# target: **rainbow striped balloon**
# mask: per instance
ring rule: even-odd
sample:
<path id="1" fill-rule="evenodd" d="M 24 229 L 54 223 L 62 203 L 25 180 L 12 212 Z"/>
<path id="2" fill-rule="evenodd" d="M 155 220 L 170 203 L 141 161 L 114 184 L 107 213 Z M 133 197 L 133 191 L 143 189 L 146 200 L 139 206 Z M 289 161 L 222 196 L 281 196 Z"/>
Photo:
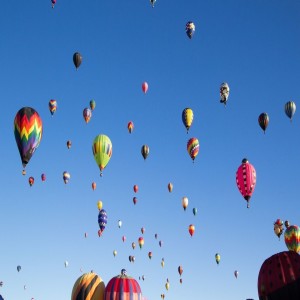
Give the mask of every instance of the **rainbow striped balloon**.
<path id="1" fill-rule="evenodd" d="M 39 115 L 33 108 L 29 107 L 22 107 L 17 113 L 14 120 L 14 132 L 15 138 L 19 151 L 22 162 L 23 167 L 25 168 L 34 153 L 36 149 L 39 145 L 42 137 L 43 130 L 42 121 Z"/>
<path id="2" fill-rule="evenodd" d="M 77 279 L 73 287 L 72 293 L 71 300 L 104 300 L 105 285 L 101 278 L 97 274 L 93 273 L 85 273 Z"/>
<path id="3" fill-rule="evenodd" d="M 52 99 L 49 101 L 49 109 L 52 116 L 56 111 L 57 107 L 57 101 Z"/>
<path id="4" fill-rule="evenodd" d="M 296 225 L 291 225 L 285 230 L 284 237 L 287 248 L 291 251 L 293 251 L 299 253 L 300 251 L 300 228 Z"/>
<path id="5" fill-rule="evenodd" d="M 199 152 L 200 146 L 199 142 L 197 138 L 192 138 L 188 140 L 187 145 L 187 150 L 189 154 L 193 161 L 194 161 L 194 160 L 198 154 Z"/>
<path id="6" fill-rule="evenodd" d="M 108 283 L 105 289 L 105 296 L 104 300 L 142 300 L 142 294 L 141 289 L 137 281 L 133 278 L 126 275 L 126 272 L 123 268 L 121 275 L 112 278 Z"/>

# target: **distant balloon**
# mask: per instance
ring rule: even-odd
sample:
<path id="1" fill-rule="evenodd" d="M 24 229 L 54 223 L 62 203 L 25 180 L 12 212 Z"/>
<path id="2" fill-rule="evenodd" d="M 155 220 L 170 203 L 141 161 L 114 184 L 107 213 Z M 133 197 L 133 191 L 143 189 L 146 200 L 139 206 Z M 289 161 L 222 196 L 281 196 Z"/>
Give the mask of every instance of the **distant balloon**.
<path id="1" fill-rule="evenodd" d="M 131 242 L 133 243 L 131 244 L 132 246 L 133 251 L 134 250 L 136 246 L 135 242 Z"/>
<path id="2" fill-rule="evenodd" d="M 137 202 L 137 198 L 135 197 L 133 197 L 133 202 L 135 206 Z"/>
<path id="3" fill-rule="evenodd" d="M 164 259 L 165 258 L 162 258 L 161 263 L 162 268 L 163 268 L 165 264 Z"/>
<path id="4" fill-rule="evenodd" d="M 138 187 L 139 186 L 135 185 L 133 187 L 134 192 L 137 193 L 138 191 Z"/>
<path id="5" fill-rule="evenodd" d="M 69 265 L 68 261 L 65 261 L 64 266 L 67 267 L 68 267 L 68 263 Z"/>
<path id="6" fill-rule="evenodd" d="M 186 23 L 186 28 L 185 28 L 187 36 L 188 36 L 191 40 L 193 36 L 195 31 L 195 26 L 193 22 L 191 21 L 190 21 Z"/>
<path id="7" fill-rule="evenodd" d="M 193 208 L 193 213 L 195 217 L 197 213 L 197 208 Z"/>
<path id="8" fill-rule="evenodd" d="M 107 214 L 105 210 L 103 209 L 102 209 L 99 211 L 98 220 L 99 227 L 100 229 L 98 233 L 100 237 L 101 236 L 107 224 Z"/>
<path id="9" fill-rule="evenodd" d="M 125 242 L 126 240 L 126 236 L 122 236 L 122 241 Z"/>
<path id="10" fill-rule="evenodd" d="M 22 107 L 17 113 L 14 120 L 14 131 L 15 139 L 17 144 L 21 159 L 24 170 L 23 171 L 23 175 L 26 175 L 25 168 L 29 162 L 32 156 L 38 147 L 40 143 L 42 136 L 43 130 L 42 121 L 39 115 L 33 108 L 29 107 Z"/>
<path id="11" fill-rule="evenodd" d="M 170 286 L 169 282 L 166 282 L 165 287 L 167 291 L 169 290 Z"/>
<path id="12" fill-rule="evenodd" d="M 132 132 L 134 128 L 134 125 L 132 121 L 130 121 L 127 126 L 129 133 L 133 133 Z"/>
<path id="13" fill-rule="evenodd" d="M 182 113 L 182 121 L 187 130 L 187 134 L 189 130 L 189 129 L 191 126 L 193 121 L 193 117 L 194 117 L 192 109 L 189 108 L 185 108 Z"/>
<path id="14" fill-rule="evenodd" d="M 254 191 L 256 183 L 256 172 L 254 167 L 249 162 L 246 158 L 244 158 L 236 173 L 236 180 L 237 186 L 240 192 L 244 198 L 247 202 L 247 206 L 249 209 L 249 202 L 252 195 Z"/>
<path id="15" fill-rule="evenodd" d="M 173 184 L 172 183 L 168 183 L 168 191 L 171 193 L 173 189 Z"/>
<path id="16" fill-rule="evenodd" d="M 141 233 L 144 234 L 145 230 L 145 228 L 143 226 L 141 229 Z"/>
<path id="17" fill-rule="evenodd" d="M 274 232 L 280 240 L 280 237 L 282 234 L 284 230 L 283 225 L 283 221 L 282 221 L 279 219 L 277 219 L 274 223 Z"/>
<path id="18" fill-rule="evenodd" d="M 113 252 L 114 258 L 117 254 L 117 251 L 115 249 Z"/>
<path id="19" fill-rule="evenodd" d="M 0 281 L 0 287 L 4 286 L 3 285 L 3 281 Z"/>
<path id="20" fill-rule="evenodd" d="M 118 226 L 120 229 L 122 225 L 122 221 L 120 219 L 118 222 Z"/>
<path id="21" fill-rule="evenodd" d="M 102 172 L 107 165 L 112 155 L 112 143 L 108 136 L 104 135 L 99 135 L 97 136 L 96 136 L 93 142 L 92 150 L 93 152 L 94 158 L 100 170 L 100 176 L 102 176 Z"/>
<path id="22" fill-rule="evenodd" d="M 300 228 L 296 225 L 290 225 L 285 231 L 284 235 L 285 243 L 287 247 L 290 251 L 293 251 L 299 253 L 300 251 Z"/>
<path id="23" fill-rule="evenodd" d="M 63 174 L 63 179 L 65 184 L 67 184 L 69 182 L 70 178 L 70 173 L 69 173 L 66 171 L 64 171 Z"/>
<path id="24" fill-rule="evenodd" d="M 220 85 L 220 102 L 225 104 L 224 105 L 226 106 L 228 99 L 230 90 L 229 85 L 225 82 Z"/>
<path id="25" fill-rule="evenodd" d="M 53 9 L 56 3 L 56 0 L 51 0 L 52 6 Z"/>
<path id="26" fill-rule="evenodd" d="M 144 159 L 145 161 L 147 157 L 148 157 L 149 153 L 149 147 L 147 145 L 143 145 L 141 149 L 141 153 Z"/>
<path id="27" fill-rule="evenodd" d="M 70 149 L 72 145 L 72 143 L 69 139 L 67 142 L 67 148 Z"/>
<path id="28" fill-rule="evenodd" d="M 239 273 L 238 272 L 236 269 L 234 272 L 234 276 L 237 278 Z"/>
<path id="29" fill-rule="evenodd" d="M 92 182 L 92 190 L 95 190 L 96 188 L 96 182 Z"/>
<path id="30" fill-rule="evenodd" d="M 102 201 L 98 201 L 97 203 L 97 207 L 99 211 L 101 210 L 103 205 Z"/>
<path id="31" fill-rule="evenodd" d="M 190 226 L 189 224 L 188 230 L 192 238 L 193 234 L 194 236 L 195 228 L 195 227 L 192 223 Z"/>
<path id="32" fill-rule="evenodd" d="M 290 118 L 291 122 L 294 114 L 295 114 L 296 110 L 296 106 L 295 102 L 291 101 L 290 101 L 286 103 L 284 108 L 286 115 Z"/>
<path id="33" fill-rule="evenodd" d="M 188 140 L 187 145 L 187 150 L 189 154 L 193 161 L 194 161 L 199 152 L 200 146 L 199 142 L 197 138 L 192 138 Z"/>
<path id="34" fill-rule="evenodd" d="M 155 233 L 155 239 L 157 239 L 158 235 L 159 234 Z"/>
<path id="35" fill-rule="evenodd" d="M 180 265 L 178 268 L 178 272 L 180 276 L 182 275 L 183 271 L 183 267 Z"/>
<path id="36" fill-rule="evenodd" d="M 259 125 L 264 132 L 264 134 L 268 126 L 269 122 L 269 117 L 267 113 L 261 113 L 258 118 L 258 121 Z"/>
<path id="37" fill-rule="evenodd" d="M 89 102 L 91 110 L 93 111 L 95 109 L 96 105 L 96 104 L 95 100 L 90 100 L 90 104 Z"/>
<path id="38" fill-rule="evenodd" d="M 159 242 L 159 246 L 162 247 L 163 242 L 160 240 Z"/>
<path id="39" fill-rule="evenodd" d="M 57 101 L 52 99 L 48 102 L 50 103 L 48 104 L 51 115 L 53 116 L 57 109 Z"/>
<path id="40" fill-rule="evenodd" d="M 44 181 L 46 180 L 46 176 L 43 172 L 43 174 L 41 174 L 41 180 Z"/>
<path id="41" fill-rule="evenodd" d="M 76 70 L 78 69 L 82 62 L 82 57 L 80 53 L 79 52 L 75 52 L 73 56 L 73 62 L 76 68 Z"/>
<path id="42" fill-rule="evenodd" d="M 32 186 L 34 183 L 34 177 L 30 176 L 32 177 L 29 177 L 28 181 L 30 186 Z"/>
<path id="43" fill-rule="evenodd" d="M 183 197 L 182 200 L 182 207 L 184 208 L 184 212 L 185 211 L 188 205 L 188 198 L 187 197 Z"/>
<path id="44" fill-rule="evenodd" d="M 216 263 L 219 264 L 221 257 L 219 253 L 216 253 L 215 256 Z"/>
<path id="45" fill-rule="evenodd" d="M 86 123 L 88 123 L 90 120 L 92 116 L 92 110 L 89 108 L 84 108 L 83 112 L 83 116 Z"/>
<path id="46" fill-rule="evenodd" d="M 17 271 L 20 272 L 21 268 L 21 266 L 19 264 L 17 267 Z"/>
<path id="47" fill-rule="evenodd" d="M 284 223 L 286 228 L 288 228 L 290 225 L 289 221 L 287 219 Z"/>
<path id="48" fill-rule="evenodd" d="M 148 256 L 150 260 L 152 257 L 152 252 L 150 252 L 152 251 L 148 252 Z"/>
<path id="49" fill-rule="evenodd" d="M 87 238 L 88 236 L 87 232 L 85 232 L 84 237 Z"/>
<path id="50" fill-rule="evenodd" d="M 143 247 L 144 243 L 144 238 L 143 237 L 139 237 L 138 241 L 140 249 Z"/>
<path id="51" fill-rule="evenodd" d="M 146 94 L 148 90 L 148 83 L 147 82 L 143 82 L 142 85 L 142 91 Z"/>
<path id="52" fill-rule="evenodd" d="M 150 0 L 150 2 L 152 6 L 153 9 L 154 7 L 154 3 L 155 5 L 156 0 Z"/>

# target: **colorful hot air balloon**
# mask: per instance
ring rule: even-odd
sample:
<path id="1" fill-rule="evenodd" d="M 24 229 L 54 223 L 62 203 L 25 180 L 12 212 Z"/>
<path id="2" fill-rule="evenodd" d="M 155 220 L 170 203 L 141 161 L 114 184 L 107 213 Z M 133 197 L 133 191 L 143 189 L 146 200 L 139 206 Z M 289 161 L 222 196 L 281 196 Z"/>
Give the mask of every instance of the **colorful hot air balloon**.
<path id="1" fill-rule="evenodd" d="M 220 85 L 220 102 L 224 103 L 225 107 L 228 100 L 230 90 L 229 85 L 225 82 Z"/>
<path id="2" fill-rule="evenodd" d="M 264 134 L 268 126 L 269 122 L 269 118 L 268 114 L 264 112 L 265 113 L 261 113 L 258 118 L 258 121 L 259 125 L 264 132 Z"/>
<path id="3" fill-rule="evenodd" d="M 118 226 L 120 229 L 122 225 L 122 221 L 120 219 L 118 222 Z"/>
<path id="4" fill-rule="evenodd" d="M 184 208 L 184 212 L 185 211 L 188 205 L 188 198 L 187 197 L 183 197 L 182 200 L 182 207 Z"/>
<path id="5" fill-rule="evenodd" d="M 144 159 L 145 161 L 147 157 L 148 157 L 149 153 L 149 147 L 147 145 L 143 145 L 141 149 L 141 153 Z"/>
<path id="6" fill-rule="evenodd" d="M 133 188 L 134 192 L 137 193 L 138 191 L 138 185 L 134 185 Z"/>
<path id="7" fill-rule="evenodd" d="M 29 107 L 22 107 L 17 113 L 14 120 L 14 132 L 15 138 L 19 151 L 22 163 L 24 169 L 22 174 L 26 174 L 25 169 L 26 166 L 29 162 L 32 156 L 39 145 L 42 137 L 43 130 L 42 121 L 39 115 L 33 108 Z"/>
<path id="8" fill-rule="evenodd" d="M 67 148 L 70 149 L 72 145 L 72 143 L 69 139 L 66 144 L 67 144 Z"/>
<path id="9" fill-rule="evenodd" d="M 161 263 L 162 268 L 164 268 L 165 262 L 164 263 L 164 258 L 162 258 Z"/>
<path id="10" fill-rule="evenodd" d="M 190 226 L 189 224 L 188 230 L 192 238 L 193 234 L 194 236 L 195 228 L 195 227 L 192 223 Z"/>
<path id="11" fill-rule="evenodd" d="M 112 155 L 112 145 L 111 141 L 108 136 L 104 135 L 100 135 L 96 136 L 93 142 L 92 150 L 93 152 L 94 158 L 100 170 L 100 176 L 102 176 L 102 172 L 108 163 Z"/>
<path id="12" fill-rule="evenodd" d="M 156 0 L 150 0 L 150 2 L 152 6 L 153 9 L 154 7 L 154 3 L 155 5 Z"/>
<path id="13" fill-rule="evenodd" d="M 147 82 L 143 82 L 142 85 L 142 91 L 146 94 L 148 90 L 148 83 Z"/>
<path id="14" fill-rule="evenodd" d="M 51 99 L 49 102 L 49 109 L 52 116 L 53 116 L 57 109 L 57 104 L 56 100 Z"/>
<path id="15" fill-rule="evenodd" d="M 166 282 L 165 287 L 167 291 L 169 290 L 170 286 L 169 282 Z"/>
<path id="16" fill-rule="evenodd" d="M 219 253 L 216 253 L 215 256 L 216 263 L 219 264 L 221 257 Z"/>
<path id="17" fill-rule="evenodd" d="M 125 242 L 126 240 L 126 236 L 122 236 L 122 241 Z"/>
<path id="18" fill-rule="evenodd" d="M 244 158 L 236 173 L 236 180 L 237 186 L 240 192 L 244 198 L 247 202 L 247 208 L 249 208 L 249 202 L 252 195 L 254 191 L 256 183 L 256 172 L 254 167 L 249 162 L 246 158 Z"/>
<path id="19" fill-rule="evenodd" d="M 274 232 L 280 240 L 280 237 L 282 234 L 284 230 L 283 225 L 283 221 L 282 221 L 279 219 L 277 219 L 274 223 Z"/>
<path id="20" fill-rule="evenodd" d="M 138 241 L 140 249 L 143 247 L 144 243 L 144 238 L 143 237 L 139 237 Z"/>
<path id="21" fill-rule="evenodd" d="M 32 177 L 29 177 L 28 181 L 30 186 L 32 186 L 34 183 L 34 177 L 30 176 Z"/>
<path id="22" fill-rule="evenodd" d="M 96 105 L 96 104 L 95 100 L 90 100 L 90 104 L 89 102 L 91 110 L 93 111 L 95 109 Z"/>
<path id="23" fill-rule="evenodd" d="M 97 203 L 97 207 L 100 212 L 101 210 L 103 205 L 102 201 L 99 200 Z"/>
<path id="24" fill-rule="evenodd" d="M 173 184 L 172 183 L 168 183 L 168 191 L 171 193 L 173 189 Z"/>
<path id="25" fill-rule="evenodd" d="M 192 109 L 188 108 L 185 108 L 182 113 L 182 121 L 187 130 L 187 134 L 188 132 L 190 127 L 191 127 L 193 120 L 193 113 Z"/>
<path id="26" fill-rule="evenodd" d="M 43 174 L 41 174 L 41 180 L 44 181 L 46 180 L 46 176 L 43 172 Z"/>
<path id="27" fill-rule="evenodd" d="M 131 120 L 127 125 L 127 126 L 129 133 L 133 133 L 132 132 L 134 128 L 134 124 Z"/>
<path id="28" fill-rule="evenodd" d="M 192 138 L 188 140 L 187 145 L 187 150 L 189 154 L 193 161 L 194 161 L 199 152 L 200 147 L 199 142 L 197 138 Z"/>
<path id="29" fill-rule="evenodd" d="M 295 114 L 296 110 L 296 106 L 295 102 L 291 101 L 290 101 L 286 103 L 284 108 L 286 115 L 290 118 L 291 122 L 294 114 Z"/>
<path id="30" fill-rule="evenodd" d="M 100 230 L 98 231 L 98 235 L 101 236 L 106 226 L 107 222 L 107 214 L 105 210 L 103 209 L 102 208 L 99 212 L 98 217 L 98 222 Z"/>
<path id="31" fill-rule="evenodd" d="M 83 116 L 86 123 L 87 124 L 90 120 L 92 116 L 92 110 L 89 108 L 84 108 L 83 112 Z"/>
<path id="32" fill-rule="evenodd" d="M 65 171 L 63 173 L 63 179 L 65 184 L 67 184 L 69 182 L 70 178 L 70 173 L 69 173 Z"/>
<path id="33" fill-rule="evenodd" d="M 285 243 L 287 247 L 290 251 L 293 251 L 299 253 L 300 251 L 300 228 L 296 225 L 290 225 L 285 231 L 284 235 Z"/>
<path id="34" fill-rule="evenodd" d="M 284 223 L 284 224 L 287 229 L 290 225 L 289 221 L 287 219 Z"/>
<path id="35" fill-rule="evenodd" d="M 95 190 L 96 188 L 96 182 L 92 182 L 92 190 Z"/>
<path id="36" fill-rule="evenodd" d="M 180 265 L 178 268 L 178 272 L 180 276 L 182 275 L 183 271 L 183 267 Z"/>
<path id="37" fill-rule="evenodd" d="M 191 21 L 190 21 L 186 23 L 186 28 L 185 28 L 187 36 L 191 39 L 193 37 L 195 30 L 195 26 L 193 22 Z"/>
<path id="38" fill-rule="evenodd" d="M 104 300 L 119 300 L 123 299 L 130 300 L 141 300 L 142 298 L 142 292 L 140 287 L 138 283 L 135 279 L 131 277 L 126 274 L 127 273 L 125 269 L 122 269 L 121 273 L 122 274 L 112 278 L 108 283 L 105 289 L 105 295 Z"/>
<path id="39" fill-rule="evenodd" d="M 72 291 L 71 300 L 104 300 L 105 286 L 105 285 L 100 276 L 93 272 L 89 273 L 86 273 L 79 277 L 76 281 L 73 287 Z"/>
<path id="40" fill-rule="evenodd" d="M 276 254 L 270 257 L 264 261 L 260 269 L 258 277 L 258 282 L 257 284 L 259 300 L 300 300 L 300 261 L 299 256 L 296 252 L 292 251 L 285 251 Z"/>
<path id="41" fill-rule="evenodd" d="M 80 53 L 79 52 L 75 52 L 73 55 L 73 62 L 76 68 L 76 70 L 78 69 L 82 62 L 82 57 Z"/>
<path id="42" fill-rule="evenodd" d="M 239 274 L 237 270 L 234 271 L 234 276 L 237 278 Z"/>
<path id="43" fill-rule="evenodd" d="M 51 0 L 52 6 L 53 9 L 56 3 L 56 0 Z"/>

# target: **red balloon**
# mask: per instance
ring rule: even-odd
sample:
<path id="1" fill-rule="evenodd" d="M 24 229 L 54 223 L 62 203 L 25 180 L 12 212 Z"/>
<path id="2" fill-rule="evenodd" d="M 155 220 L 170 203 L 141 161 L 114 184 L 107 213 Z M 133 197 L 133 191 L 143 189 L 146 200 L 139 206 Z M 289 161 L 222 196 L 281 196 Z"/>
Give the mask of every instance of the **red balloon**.
<path id="1" fill-rule="evenodd" d="M 148 90 L 148 83 L 147 82 L 143 82 L 142 85 L 142 91 L 146 94 Z"/>
<path id="2" fill-rule="evenodd" d="M 134 185 L 133 189 L 136 194 L 138 191 L 138 186 L 136 185 Z"/>
<path id="3" fill-rule="evenodd" d="M 254 191 L 256 183 L 256 172 L 254 167 L 249 162 L 245 157 L 242 161 L 242 163 L 238 169 L 236 173 L 236 180 L 237 186 L 240 192 L 244 198 L 247 202 L 247 206 L 249 209 L 249 201 Z"/>
<path id="4" fill-rule="evenodd" d="M 195 227 L 192 223 L 191 226 L 190 224 L 188 230 L 191 236 L 192 237 L 195 231 Z"/>
<path id="5" fill-rule="evenodd" d="M 32 186 L 34 183 L 34 177 L 29 177 L 28 181 L 30 186 Z"/>

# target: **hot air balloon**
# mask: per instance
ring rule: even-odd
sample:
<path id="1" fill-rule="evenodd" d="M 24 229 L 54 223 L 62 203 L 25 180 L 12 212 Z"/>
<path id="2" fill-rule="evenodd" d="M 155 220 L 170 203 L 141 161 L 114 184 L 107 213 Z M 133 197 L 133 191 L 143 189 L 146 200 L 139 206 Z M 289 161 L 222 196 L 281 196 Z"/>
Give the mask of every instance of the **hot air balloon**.
<path id="1" fill-rule="evenodd" d="M 165 295 L 163 294 L 161 294 L 161 298 L 164 299 L 165 297 Z"/>
<path id="2" fill-rule="evenodd" d="M 282 234 L 284 230 L 283 225 L 283 221 L 282 221 L 279 219 L 277 219 L 274 223 L 274 232 L 280 240 L 280 237 Z"/>
<path id="3" fill-rule="evenodd" d="M 148 256 L 150 260 L 152 257 L 152 252 L 150 252 L 152 251 L 148 252 Z"/>
<path id="4" fill-rule="evenodd" d="M 197 213 L 197 208 L 193 208 L 193 213 L 195 217 Z"/>
<path id="5" fill-rule="evenodd" d="M 138 191 L 138 187 L 139 186 L 135 185 L 133 187 L 134 192 L 137 193 Z"/>
<path id="6" fill-rule="evenodd" d="M 101 210 L 103 205 L 102 201 L 98 201 L 97 203 L 97 207 L 99 211 Z"/>
<path id="7" fill-rule="evenodd" d="M 103 209 L 102 208 L 99 212 L 98 217 L 98 221 L 99 227 L 100 229 L 98 233 L 100 237 L 101 236 L 106 226 L 107 222 L 107 214 L 105 210 Z"/>
<path id="8" fill-rule="evenodd" d="M 166 282 L 165 287 L 168 292 L 170 286 L 169 282 Z"/>
<path id="9" fill-rule="evenodd" d="M 51 99 L 49 102 L 49 109 L 52 116 L 53 116 L 56 111 L 57 107 L 57 103 L 56 100 Z"/>
<path id="10" fill-rule="evenodd" d="M 127 126 L 129 133 L 133 133 L 132 132 L 134 128 L 134 125 L 132 121 L 130 121 L 127 125 Z"/>
<path id="11" fill-rule="evenodd" d="M 228 100 L 230 90 L 229 85 L 225 82 L 220 85 L 220 102 L 224 103 L 225 107 Z"/>
<path id="12" fill-rule="evenodd" d="M 89 273 L 86 273 L 79 277 L 76 281 L 73 287 L 72 291 L 71 300 L 104 300 L 105 286 L 105 285 L 100 276 L 93 272 Z"/>
<path id="13" fill-rule="evenodd" d="M 56 0 L 51 0 L 52 6 L 53 9 L 56 3 Z"/>
<path id="14" fill-rule="evenodd" d="M 32 177 L 29 177 L 28 181 L 30 186 L 32 186 L 34 183 L 34 177 L 30 176 Z"/>
<path id="15" fill-rule="evenodd" d="M 293 251 L 299 253 L 300 251 L 300 228 L 296 225 L 290 225 L 285 231 L 284 235 L 285 243 L 287 247 L 290 251 Z"/>
<path id="16" fill-rule="evenodd" d="M 160 240 L 159 242 L 159 246 L 162 247 L 163 242 Z"/>
<path id="17" fill-rule="evenodd" d="M 42 137 L 43 130 L 42 121 L 39 115 L 33 108 L 29 107 L 22 107 L 17 113 L 14 120 L 14 131 L 15 139 L 17 144 L 21 159 L 24 170 L 23 171 L 23 175 L 26 175 L 25 168 L 29 162 L 32 156 L 39 145 Z"/>
<path id="18" fill-rule="evenodd" d="M 130 255 L 129 257 L 129 261 L 132 262 L 133 262 L 133 256 Z"/>
<path id="19" fill-rule="evenodd" d="M 73 55 L 73 62 L 76 68 L 76 70 L 78 69 L 82 62 L 82 57 L 80 53 L 79 52 L 75 52 Z"/>
<path id="20" fill-rule="evenodd" d="M 193 22 L 191 21 L 190 21 L 186 23 L 186 28 L 185 28 L 187 36 L 191 39 L 193 37 L 195 30 L 195 26 Z"/>
<path id="21" fill-rule="evenodd" d="M 87 238 L 88 236 L 87 232 L 85 232 L 84 237 Z"/>
<path id="22" fill-rule="evenodd" d="M 260 269 L 258 277 L 258 284 L 257 282 L 259 300 L 300 300 L 300 261 L 299 256 L 296 252 L 292 251 L 285 251 L 276 254 L 270 257 L 264 261 Z"/>
<path id="23" fill-rule="evenodd" d="M 44 181 L 46 180 L 46 176 L 43 172 L 43 174 L 41 174 L 41 180 Z"/>
<path id="24" fill-rule="evenodd" d="M 295 102 L 291 101 L 290 101 L 286 103 L 284 108 L 286 115 L 290 118 L 291 122 L 294 114 L 295 114 L 296 110 L 296 106 Z"/>
<path id="25" fill-rule="evenodd" d="M 90 120 L 92 116 L 92 110 L 89 108 L 84 108 L 83 112 L 83 116 L 86 123 L 87 124 Z"/>
<path id="26" fill-rule="evenodd" d="M 258 118 L 258 121 L 259 125 L 264 132 L 264 134 L 268 126 L 269 122 L 269 118 L 268 114 L 264 112 L 265 113 L 261 113 Z"/>
<path id="27" fill-rule="evenodd" d="M 90 100 L 90 104 L 89 102 L 91 110 L 93 111 L 95 109 L 96 105 L 96 104 L 95 100 Z"/>
<path id="28" fill-rule="evenodd" d="M 159 234 L 155 233 L 155 239 L 157 239 L 158 235 Z"/>
<path id="29" fill-rule="evenodd" d="M 63 174 L 63 179 L 65 184 L 67 184 L 69 182 L 70 178 L 70 174 L 68 172 L 64 171 Z"/>
<path id="30" fill-rule="evenodd" d="M 188 230 L 191 236 L 192 237 L 195 231 L 195 227 L 192 223 L 190 226 L 189 224 Z"/>
<path id="31" fill-rule="evenodd" d="M 141 149 L 141 153 L 144 159 L 145 161 L 147 157 L 148 157 L 149 153 L 149 147 L 147 145 L 143 145 Z"/>
<path id="32" fill-rule="evenodd" d="M 154 3 L 155 5 L 156 0 L 150 0 L 150 2 L 152 6 L 153 9 L 154 7 Z"/>
<path id="33" fill-rule="evenodd" d="M 19 264 L 17 267 L 17 271 L 20 272 L 21 268 L 21 266 Z"/>
<path id="34" fill-rule="evenodd" d="M 182 275 L 183 271 L 183 267 L 180 265 L 178 268 L 178 272 L 180 276 Z"/>
<path id="35" fill-rule="evenodd" d="M 104 300 L 118 300 L 122 299 L 133 300 L 141 300 L 142 298 L 142 292 L 140 287 L 137 281 L 133 278 L 129 276 L 127 276 L 127 273 L 125 269 L 121 269 L 121 275 L 112 278 L 108 283 L 105 289 L 105 295 Z"/>
<path id="36" fill-rule="evenodd" d="M 182 207 L 184 208 L 184 212 L 185 211 L 188 205 L 188 198 L 187 197 L 183 197 L 182 200 Z"/>
<path id="37" fill-rule="evenodd" d="M 165 264 L 164 259 L 165 258 L 162 258 L 161 263 L 162 268 L 163 268 Z"/>
<path id="38" fill-rule="evenodd" d="M 66 144 L 67 144 L 67 148 L 70 149 L 72 145 L 72 143 L 69 139 Z"/>
<path id="39" fill-rule="evenodd" d="M 68 261 L 65 261 L 64 264 L 65 268 L 68 267 L 68 263 L 69 265 Z"/>
<path id="40" fill-rule="evenodd" d="M 145 228 L 143 226 L 141 229 L 141 233 L 144 234 L 145 230 Z"/>
<path id="41" fill-rule="evenodd" d="M 290 225 L 289 221 L 287 219 L 284 223 L 286 228 L 288 228 Z"/>
<path id="42" fill-rule="evenodd" d="M 3 281 L 0 281 L 0 287 L 4 286 L 3 285 Z"/>
<path id="43" fill-rule="evenodd" d="M 115 249 L 113 252 L 114 257 L 116 257 L 117 253 L 117 251 Z"/>
<path id="44" fill-rule="evenodd" d="M 183 280 L 182 282 L 182 278 L 180 278 L 180 284 L 182 284 Z"/>
<path id="45" fill-rule="evenodd" d="M 187 150 L 189 154 L 193 161 L 194 161 L 199 152 L 200 147 L 199 142 L 197 138 L 192 138 L 188 140 L 187 145 Z"/>
<path id="46" fill-rule="evenodd" d="M 122 236 L 122 241 L 125 242 L 126 240 L 126 236 Z"/>
<path id="47" fill-rule="evenodd" d="M 193 120 L 193 113 L 192 109 L 188 108 L 185 108 L 182 113 L 182 121 L 187 130 L 187 134 L 188 132 L 190 127 L 191 127 Z"/>
<path id="48" fill-rule="evenodd" d="M 173 189 L 173 184 L 172 183 L 168 183 L 168 191 L 171 193 Z"/>
<path id="49" fill-rule="evenodd" d="M 216 253 L 215 256 L 216 263 L 219 264 L 221 257 L 219 253 Z"/>
<path id="50" fill-rule="evenodd" d="M 96 136 L 93 142 L 92 150 L 93 152 L 94 158 L 100 170 L 100 176 L 102 176 L 102 172 L 108 163 L 112 155 L 112 145 L 111 141 L 108 136 L 104 135 L 100 135 Z"/>
<path id="51" fill-rule="evenodd" d="M 140 249 L 143 247 L 144 243 L 144 238 L 143 237 L 139 237 L 138 241 Z"/>
<path id="52" fill-rule="evenodd" d="M 244 158 L 236 173 L 236 180 L 237 186 L 240 192 L 244 198 L 247 202 L 247 208 L 249 208 L 249 202 L 252 195 L 254 191 L 256 183 L 256 172 L 254 167 L 249 162 L 246 158 Z"/>
<path id="53" fill-rule="evenodd" d="M 238 272 L 236 269 L 234 272 L 234 276 L 237 278 L 239 273 Z"/>
<path id="54" fill-rule="evenodd" d="M 142 91 L 146 94 L 148 90 L 148 83 L 147 82 L 143 82 L 142 85 Z"/>
<path id="55" fill-rule="evenodd" d="M 122 221 L 120 219 L 118 222 L 118 226 L 120 229 L 122 225 Z"/>
<path id="56" fill-rule="evenodd" d="M 136 246 L 135 242 L 132 242 L 132 249 L 134 250 Z"/>
<path id="57" fill-rule="evenodd" d="M 135 206 L 137 202 L 137 198 L 135 197 L 133 197 L 133 202 Z"/>

